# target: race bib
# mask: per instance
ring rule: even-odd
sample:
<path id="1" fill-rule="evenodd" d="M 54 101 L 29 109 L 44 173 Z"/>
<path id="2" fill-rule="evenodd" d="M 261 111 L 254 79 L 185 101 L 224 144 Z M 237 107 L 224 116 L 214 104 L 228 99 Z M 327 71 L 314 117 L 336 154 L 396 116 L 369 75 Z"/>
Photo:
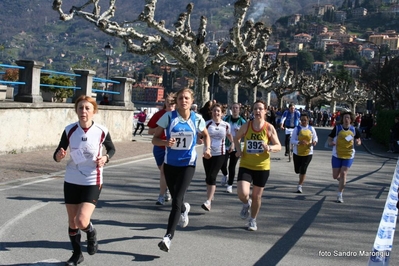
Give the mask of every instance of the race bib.
<path id="1" fill-rule="evenodd" d="M 81 149 L 77 149 L 75 150 L 70 152 L 70 155 L 75 164 L 77 164 L 85 162 L 87 160 L 82 150 Z"/>
<path id="2" fill-rule="evenodd" d="M 264 151 L 263 141 L 255 140 L 247 140 L 246 143 L 246 152 L 249 154 L 254 154 L 263 153 Z"/>
<path id="3" fill-rule="evenodd" d="M 171 148 L 171 149 L 178 150 L 190 150 L 191 147 L 193 142 L 193 136 L 192 132 L 172 132 L 171 134 L 171 138 L 173 138 L 177 141 L 175 143 Z"/>

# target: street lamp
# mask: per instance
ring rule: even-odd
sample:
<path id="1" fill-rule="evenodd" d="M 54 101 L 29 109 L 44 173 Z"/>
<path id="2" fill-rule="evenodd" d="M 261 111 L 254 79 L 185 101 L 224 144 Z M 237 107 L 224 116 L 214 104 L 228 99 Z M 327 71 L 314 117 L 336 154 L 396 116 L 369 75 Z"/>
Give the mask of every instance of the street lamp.
<path id="1" fill-rule="evenodd" d="M 113 53 L 113 48 L 109 41 L 105 46 L 104 48 L 106 56 L 107 56 L 107 65 L 106 78 L 108 81 L 109 77 L 109 61 L 110 57 Z M 105 90 L 109 89 L 108 88 L 108 83 L 106 82 L 105 86 Z"/>

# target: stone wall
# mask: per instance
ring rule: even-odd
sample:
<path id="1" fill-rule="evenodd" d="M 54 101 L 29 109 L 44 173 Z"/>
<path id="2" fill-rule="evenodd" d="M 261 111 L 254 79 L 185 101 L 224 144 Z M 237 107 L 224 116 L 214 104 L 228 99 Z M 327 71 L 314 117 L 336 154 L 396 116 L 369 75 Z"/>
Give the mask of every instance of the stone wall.
<path id="1" fill-rule="evenodd" d="M 74 110 L 74 104 L 64 103 L 31 103 L 1 102 L 0 107 L 0 155 L 10 153 L 19 153 L 41 149 L 52 149 L 58 144 L 65 126 L 78 120 L 77 116 Z M 126 141 L 131 140 L 132 136 L 133 120 L 133 108 L 118 106 L 99 106 L 99 111 L 94 117 L 94 121 L 107 127 L 114 142 Z"/>

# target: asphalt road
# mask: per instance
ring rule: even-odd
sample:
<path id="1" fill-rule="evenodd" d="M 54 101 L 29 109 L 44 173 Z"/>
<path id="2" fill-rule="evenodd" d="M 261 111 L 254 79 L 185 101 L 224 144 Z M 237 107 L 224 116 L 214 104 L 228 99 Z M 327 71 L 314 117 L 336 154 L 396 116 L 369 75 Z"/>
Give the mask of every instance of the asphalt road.
<path id="1" fill-rule="evenodd" d="M 186 196 L 186 201 L 191 204 L 190 223 L 185 229 L 178 228 L 169 253 L 161 252 L 157 245 L 164 234 L 170 208 L 169 202 L 163 206 L 154 205 L 158 194 L 158 170 L 152 157 L 145 153 L 129 161 L 108 165 L 105 170 L 105 182 L 98 206 L 93 216 L 93 224 L 97 229 L 99 241 L 99 252 L 93 256 L 88 255 L 83 247 L 85 260 L 81 265 L 259 265 L 307 266 L 366 265 L 369 257 L 362 253 L 371 251 L 397 160 L 373 156 L 359 146 L 354 165 L 350 170 L 343 204 L 336 203 L 337 182 L 332 181 L 330 161 L 331 152 L 323 147 L 328 130 L 318 130 L 320 140 L 309 168 L 302 195 L 295 193 L 298 176 L 294 173 L 292 163 L 288 163 L 283 151 L 273 155 L 271 174 L 262 199 L 263 203 L 258 219 L 258 232 L 246 231 L 246 222 L 239 217 L 241 206 L 233 188 L 233 194 L 226 194 L 223 187 L 218 186 L 210 213 L 200 208 L 206 197 L 206 188 L 201 160 L 199 160 L 195 176 Z M 44 177 L 35 177 L 22 181 L 0 184 L 1 215 L 0 220 L 0 265 L 62 265 L 71 255 L 66 211 L 63 205 L 63 171 Z M 399 256 L 394 247 L 391 256 L 391 265 L 399 265 Z"/>

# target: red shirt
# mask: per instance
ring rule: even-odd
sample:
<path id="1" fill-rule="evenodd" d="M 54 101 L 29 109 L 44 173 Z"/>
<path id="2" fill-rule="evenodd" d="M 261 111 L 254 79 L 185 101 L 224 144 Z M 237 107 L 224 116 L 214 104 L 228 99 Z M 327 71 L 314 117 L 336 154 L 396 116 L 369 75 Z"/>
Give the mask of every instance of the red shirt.
<path id="1" fill-rule="evenodd" d="M 157 122 L 166 112 L 166 110 L 165 109 L 161 109 L 152 116 L 147 125 L 150 128 L 154 128 L 158 127 Z M 163 140 L 166 140 L 166 136 L 164 131 L 163 131 L 161 136 L 159 137 Z M 158 146 L 160 147 L 164 149 L 165 149 L 165 146 Z"/>

